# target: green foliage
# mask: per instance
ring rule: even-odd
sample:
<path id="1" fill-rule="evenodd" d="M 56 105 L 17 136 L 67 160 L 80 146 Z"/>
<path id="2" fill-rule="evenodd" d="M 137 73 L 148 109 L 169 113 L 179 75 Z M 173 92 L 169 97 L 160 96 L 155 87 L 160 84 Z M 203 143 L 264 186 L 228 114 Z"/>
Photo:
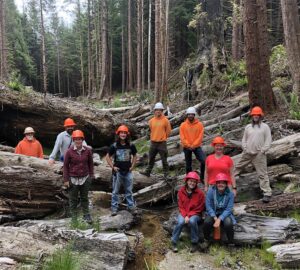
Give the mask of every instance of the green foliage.
<path id="1" fill-rule="evenodd" d="M 300 211 L 299 210 L 295 210 L 289 215 L 292 219 L 293 218 L 299 222 L 300 222 Z"/>
<path id="2" fill-rule="evenodd" d="M 71 249 L 72 248 L 68 247 L 65 249 L 59 249 L 53 254 L 52 255 L 49 260 L 47 260 L 42 268 L 42 270 L 79 270 L 80 268 L 80 262 L 77 255 L 73 254 Z"/>
<path id="3" fill-rule="evenodd" d="M 158 267 L 156 266 L 156 262 L 155 264 L 153 257 L 150 262 L 146 260 L 148 259 L 144 258 L 145 266 L 146 268 L 144 269 L 149 270 L 158 270 Z"/>
<path id="4" fill-rule="evenodd" d="M 94 222 L 91 224 L 89 224 L 83 220 L 82 219 L 74 218 L 75 219 L 71 219 L 70 226 L 71 229 L 86 230 L 93 228 L 95 231 L 100 232 L 101 230 L 101 226 L 99 218 L 95 218 Z"/>
<path id="5" fill-rule="evenodd" d="M 291 93 L 290 96 L 290 104 L 289 110 L 290 116 L 291 118 L 296 120 L 300 120 L 300 104 L 298 99 L 298 95 L 294 93 Z"/>
<path id="6" fill-rule="evenodd" d="M 287 74 L 288 67 L 288 63 L 286 50 L 284 46 L 280 44 L 272 48 L 271 55 L 269 60 L 270 64 L 270 68 L 272 76 L 272 78 L 281 77 L 281 76 L 285 77 L 289 74 Z"/>
<path id="7" fill-rule="evenodd" d="M 13 90 L 17 91 L 21 91 L 25 88 L 24 87 L 19 81 L 15 80 L 11 81 L 10 80 L 7 84 L 8 87 Z"/>
<path id="8" fill-rule="evenodd" d="M 285 47 L 281 44 L 279 45 L 278 45 L 272 48 L 272 50 L 270 58 L 270 63 L 271 65 L 274 64 L 283 59 L 286 59 L 287 57 L 286 51 Z"/>
<path id="9" fill-rule="evenodd" d="M 271 244 L 269 242 L 265 241 L 264 241 L 261 246 L 261 248 L 259 254 L 262 262 L 267 266 L 271 266 L 273 270 L 274 269 L 281 269 L 280 265 L 276 262 L 275 258 L 273 253 L 269 252 L 267 252 L 267 249 L 271 247 Z"/>
<path id="10" fill-rule="evenodd" d="M 223 75 L 222 79 L 228 82 L 229 82 L 229 90 L 232 92 L 234 92 L 244 88 L 247 86 L 248 82 L 246 74 L 246 65 L 244 60 L 237 62 L 231 64 L 226 71 L 227 72 Z"/>
<path id="11" fill-rule="evenodd" d="M 135 143 L 135 145 L 137 149 L 138 153 L 143 154 L 141 153 L 146 153 L 148 152 L 150 148 L 149 141 L 145 140 L 147 139 L 143 139 L 138 141 Z"/>

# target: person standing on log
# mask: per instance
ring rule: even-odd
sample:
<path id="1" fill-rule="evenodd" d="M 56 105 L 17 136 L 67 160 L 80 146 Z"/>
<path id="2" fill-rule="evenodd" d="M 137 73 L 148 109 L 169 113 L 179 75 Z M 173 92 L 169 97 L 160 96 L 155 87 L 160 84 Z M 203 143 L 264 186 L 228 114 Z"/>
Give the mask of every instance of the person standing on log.
<path id="1" fill-rule="evenodd" d="M 271 131 L 268 125 L 262 121 L 264 115 L 262 109 L 257 106 L 252 108 L 250 114 L 252 118 L 252 123 L 247 125 L 245 129 L 242 141 L 242 145 L 243 151 L 240 159 L 236 165 L 234 175 L 237 180 L 242 171 L 247 165 L 251 163 L 255 168 L 258 175 L 260 187 L 264 195 L 262 201 L 267 204 L 270 200 L 272 195 L 272 191 L 267 171 L 267 163 L 266 152 L 270 149 L 272 140 Z"/>
<path id="2" fill-rule="evenodd" d="M 83 145 L 84 133 L 80 130 L 76 130 L 72 132 L 72 137 L 74 144 L 67 151 L 65 155 L 64 162 L 63 172 L 64 178 L 64 187 L 70 188 L 69 193 L 69 201 L 72 220 L 75 221 L 77 220 L 77 215 L 78 193 L 80 196 L 80 200 L 83 213 L 83 218 L 87 223 L 92 223 L 92 219 L 89 212 L 89 205 L 88 194 L 92 179 L 94 178 L 94 167 L 93 162 L 92 151 L 87 147 Z"/>
<path id="3" fill-rule="evenodd" d="M 133 178 L 132 171 L 136 163 L 137 155 L 137 150 L 134 144 L 130 144 L 130 134 L 127 126 L 122 125 L 118 127 L 116 132 L 117 138 L 115 143 L 111 145 L 108 153 L 106 157 L 107 162 L 112 169 L 113 176 L 111 210 L 112 211 L 111 215 L 113 216 L 117 215 L 119 204 L 119 191 L 122 183 L 125 191 L 125 198 L 127 203 L 127 207 L 130 212 L 134 214 L 137 214 L 132 190 L 133 186 Z M 114 161 L 112 160 L 112 156 L 114 156 Z"/>
<path id="4" fill-rule="evenodd" d="M 204 178 L 205 190 L 207 193 L 209 186 L 215 185 L 216 174 L 223 173 L 229 176 L 229 180 L 228 184 L 230 188 L 233 192 L 236 197 L 236 182 L 234 176 L 234 163 L 230 156 L 224 154 L 224 147 L 226 146 L 225 142 L 223 138 L 218 136 L 213 139 L 211 144 L 214 149 L 214 154 L 208 156 L 206 160 L 205 174 Z"/>
<path id="5" fill-rule="evenodd" d="M 189 107 L 186 112 L 187 117 L 185 121 L 180 125 L 180 137 L 181 143 L 183 147 L 183 151 L 185 156 L 186 169 L 186 173 L 192 172 L 192 154 L 194 153 L 195 156 L 200 163 L 200 179 L 202 180 L 204 179 L 205 163 L 206 156 L 201 147 L 202 142 L 204 133 L 204 128 L 202 123 L 196 118 L 196 111 L 194 107 Z"/>
<path id="6" fill-rule="evenodd" d="M 52 152 L 49 157 L 49 164 L 51 165 L 55 163 L 55 159 L 59 151 L 60 154 L 59 159 L 60 161 L 64 161 L 64 156 L 67 151 L 73 143 L 72 138 L 72 132 L 73 132 L 76 125 L 73 119 L 69 118 L 67 118 L 64 122 L 64 126 L 65 130 L 59 134 L 58 135 Z M 84 141 L 82 145 L 87 146 L 86 142 Z"/>
<path id="7" fill-rule="evenodd" d="M 209 189 L 206 195 L 206 200 L 205 205 L 208 216 L 204 219 L 203 231 L 205 239 L 209 241 L 211 240 L 211 234 L 213 230 L 220 232 L 221 227 L 223 228 L 227 236 L 228 242 L 229 244 L 233 244 L 234 236 L 234 231 L 233 226 L 236 222 L 235 218 L 232 213 L 234 204 L 234 195 L 228 187 L 229 180 L 229 176 L 223 173 L 220 173 L 216 175 L 215 181 L 216 185 L 209 188 Z"/>
<path id="8" fill-rule="evenodd" d="M 156 156 L 159 152 L 162 162 L 164 175 L 166 178 L 168 175 L 169 168 L 167 160 L 168 153 L 167 148 L 167 140 L 171 133 L 171 126 L 169 121 L 163 114 L 164 107 L 162 103 L 159 102 L 154 105 L 154 117 L 149 120 L 150 136 L 150 141 L 149 160 L 147 168 L 144 172 L 140 172 L 149 177 L 151 173 L 154 166 Z"/>
<path id="9" fill-rule="evenodd" d="M 200 182 L 200 178 L 197 172 L 189 172 L 184 179 L 185 184 L 178 192 L 178 200 L 179 214 L 177 219 L 177 223 L 173 231 L 171 240 L 172 244 L 172 248 L 174 252 L 178 252 L 177 245 L 178 240 L 182 230 L 185 225 L 189 225 L 191 232 L 191 237 L 192 247 L 191 252 L 195 252 L 197 250 L 199 241 L 199 223 L 201 219 L 202 212 L 204 211 L 205 200 L 205 196 L 203 192 L 196 185 Z"/>
<path id="10" fill-rule="evenodd" d="M 44 158 L 43 154 L 43 150 L 41 145 L 39 141 L 35 138 L 34 137 L 35 132 L 33 128 L 31 127 L 26 127 L 24 131 L 24 133 L 25 137 L 19 142 L 15 149 L 15 153 L 18 154 L 40 158 Z"/>

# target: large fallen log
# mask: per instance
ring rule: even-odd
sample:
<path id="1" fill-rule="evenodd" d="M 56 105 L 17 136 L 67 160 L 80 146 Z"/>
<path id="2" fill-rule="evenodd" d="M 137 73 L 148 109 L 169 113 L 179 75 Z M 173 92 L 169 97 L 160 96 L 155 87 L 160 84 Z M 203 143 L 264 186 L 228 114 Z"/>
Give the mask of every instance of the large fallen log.
<path id="1" fill-rule="evenodd" d="M 0 256 L 10 257 L 21 264 L 24 263 L 34 266 L 39 264 L 55 251 L 59 249 L 63 249 L 70 243 L 72 243 L 71 249 L 74 254 L 79 257 L 80 269 L 104 269 L 111 270 L 116 269 L 123 270 L 126 264 L 129 246 L 129 242 L 126 236 L 122 233 L 97 233 L 92 230 L 82 231 L 76 230 L 71 230 L 66 227 L 57 228 L 54 224 L 60 221 L 54 221 L 53 224 L 42 221 L 36 224 L 31 223 L 27 224 L 23 222 L 20 227 L 5 226 L 0 228 L 1 239 L 0 240 Z"/>
<path id="2" fill-rule="evenodd" d="M 0 90 L 0 97 L 2 108 L 0 115 L 0 141 L 5 141 L 12 145 L 16 145 L 18 141 L 23 137 L 23 131 L 26 126 L 32 126 L 36 131 L 37 137 L 43 145 L 53 146 L 56 138 L 57 134 L 63 130 L 63 122 L 68 117 L 74 118 L 78 128 L 82 129 L 85 133 L 88 144 L 94 146 L 100 146 L 109 144 L 114 136 L 114 132 L 115 128 L 122 120 L 108 112 L 104 112 L 90 105 L 85 106 L 83 103 L 76 102 L 66 98 L 61 98 L 55 97 L 49 94 L 45 97 L 41 94 L 32 91 L 27 93 L 8 90 Z"/>
<path id="3" fill-rule="evenodd" d="M 275 245 L 267 249 L 267 251 L 272 253 L 275 254 L 275 258 L 278 263 L 281 264 L 284 269 L 299 269 L 300 265 L 300 242 L 295 242 L 297 243 L 291 243 L 285 244 Z"/>
<path id="4" fill-rule="evenodd" d="M 300 225 L 295 219 L 287 218 L 282 218 L 261 216 L 250 214 L 243 214 L 236 217 L 237 223 L 234 227 L 235 232 L 234 237 L 235 243 L 238 245 L 261 245 L 265 240 L 272 244 L 283 243 L 289 240 L 292 240 L 300 236 Z M 169 220 L 163 223 L 163 226 L 166 231 L 171 234 L 176 223 L 178 212 L 178 210 L 174 210 L 170 216 Z M 224 234 L 221 236 L 225 238 Z"/>

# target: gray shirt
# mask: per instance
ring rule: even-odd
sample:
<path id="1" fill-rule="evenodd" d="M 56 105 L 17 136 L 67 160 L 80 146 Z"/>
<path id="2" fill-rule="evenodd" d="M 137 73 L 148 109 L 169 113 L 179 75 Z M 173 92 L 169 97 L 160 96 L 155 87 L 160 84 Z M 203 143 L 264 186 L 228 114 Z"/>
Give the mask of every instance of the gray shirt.
<path id="1" fill-rule="evenodd" d="M 261 121 L 260 125 L 254 124 L 256 125 L 249 124 L 246 126 L 242 141 L 242 145 L 243 149 L 246 153 L 252 154 L 256 154 L 260 152 L 264 153 L 270 148 L 272 140 L 271 133 L 271 131 L 268 125 L 262 122 Z"/>
<path id="2" fill-rule="evenodd" d="M 73 143 L 72 137 L 71 136 L 67 131 L 63 131 L 57 136 L 55 144 L 52 152 L 49 157 L 50 160 L 55 160 L 55 159 L 57 156 L 58 152 L 60 152 L 60 156 L 64 156 L 66 152 Z M 86 142 L 84 140 L 82 145 L 87 146 Z"/>

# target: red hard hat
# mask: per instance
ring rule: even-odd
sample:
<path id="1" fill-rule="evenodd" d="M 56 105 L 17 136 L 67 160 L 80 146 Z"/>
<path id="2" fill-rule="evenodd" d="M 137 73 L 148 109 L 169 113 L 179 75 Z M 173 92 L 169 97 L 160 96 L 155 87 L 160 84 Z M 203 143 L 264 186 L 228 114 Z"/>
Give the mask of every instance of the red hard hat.
<path id="1" fill-rule="evenodd" d="M 212 141 L 211 145 L 214 146 L 217 144 L 221 144 L 225 146 L 226 146 L 225 142 L 223 138 L 219 136 L 215 137 Z"/>
<path id="2" fill-rule="evenodd" d="M 262 107 L 256 106 L 252 108 L 250 114 L 251 116 L 256 115 L 264 116 L 263 110 L 260 108 Z"/>
<path id="3" fill-rule="evenodd" d="M 84 133 L 80 130 L 75 130 L 76 131 L 73 131 L 72 136 L 73 140 L 75 138 L 83 138 L 84 140 Z"/>
<path id="4" fill-rule="evenodd" d="M 69 118 L 65 119 L 64 123 L 64 127 L 75 126 L 76 125 L 73 119 Z"/>
<path id="5" fill-rule="evenodd" d="M 221 173 L 217 174 L 216 177 L 215 182 L 224 181 L 229 182 L 229 178 L 227 174 Z"/>
<path id="6" fill-rule="evenodd" d="M 128 127 L 125 125 L 121 125 L 121 127 L 120 125 L 116 131 L 116 134 L 119 134 L 121 132 L 125 132 L 129 134 L 130 134 L 129 131 Z"/>
<path id="7" fill-rule="evenodd" d="M 197 172 L 191 171 L 193 172 L 189 172 L 185 177 L 184 179 L 185 183 L 188 179 L 193 179 L 197 181 L 198 182 L 200 182 L 200 178 Z"/>

